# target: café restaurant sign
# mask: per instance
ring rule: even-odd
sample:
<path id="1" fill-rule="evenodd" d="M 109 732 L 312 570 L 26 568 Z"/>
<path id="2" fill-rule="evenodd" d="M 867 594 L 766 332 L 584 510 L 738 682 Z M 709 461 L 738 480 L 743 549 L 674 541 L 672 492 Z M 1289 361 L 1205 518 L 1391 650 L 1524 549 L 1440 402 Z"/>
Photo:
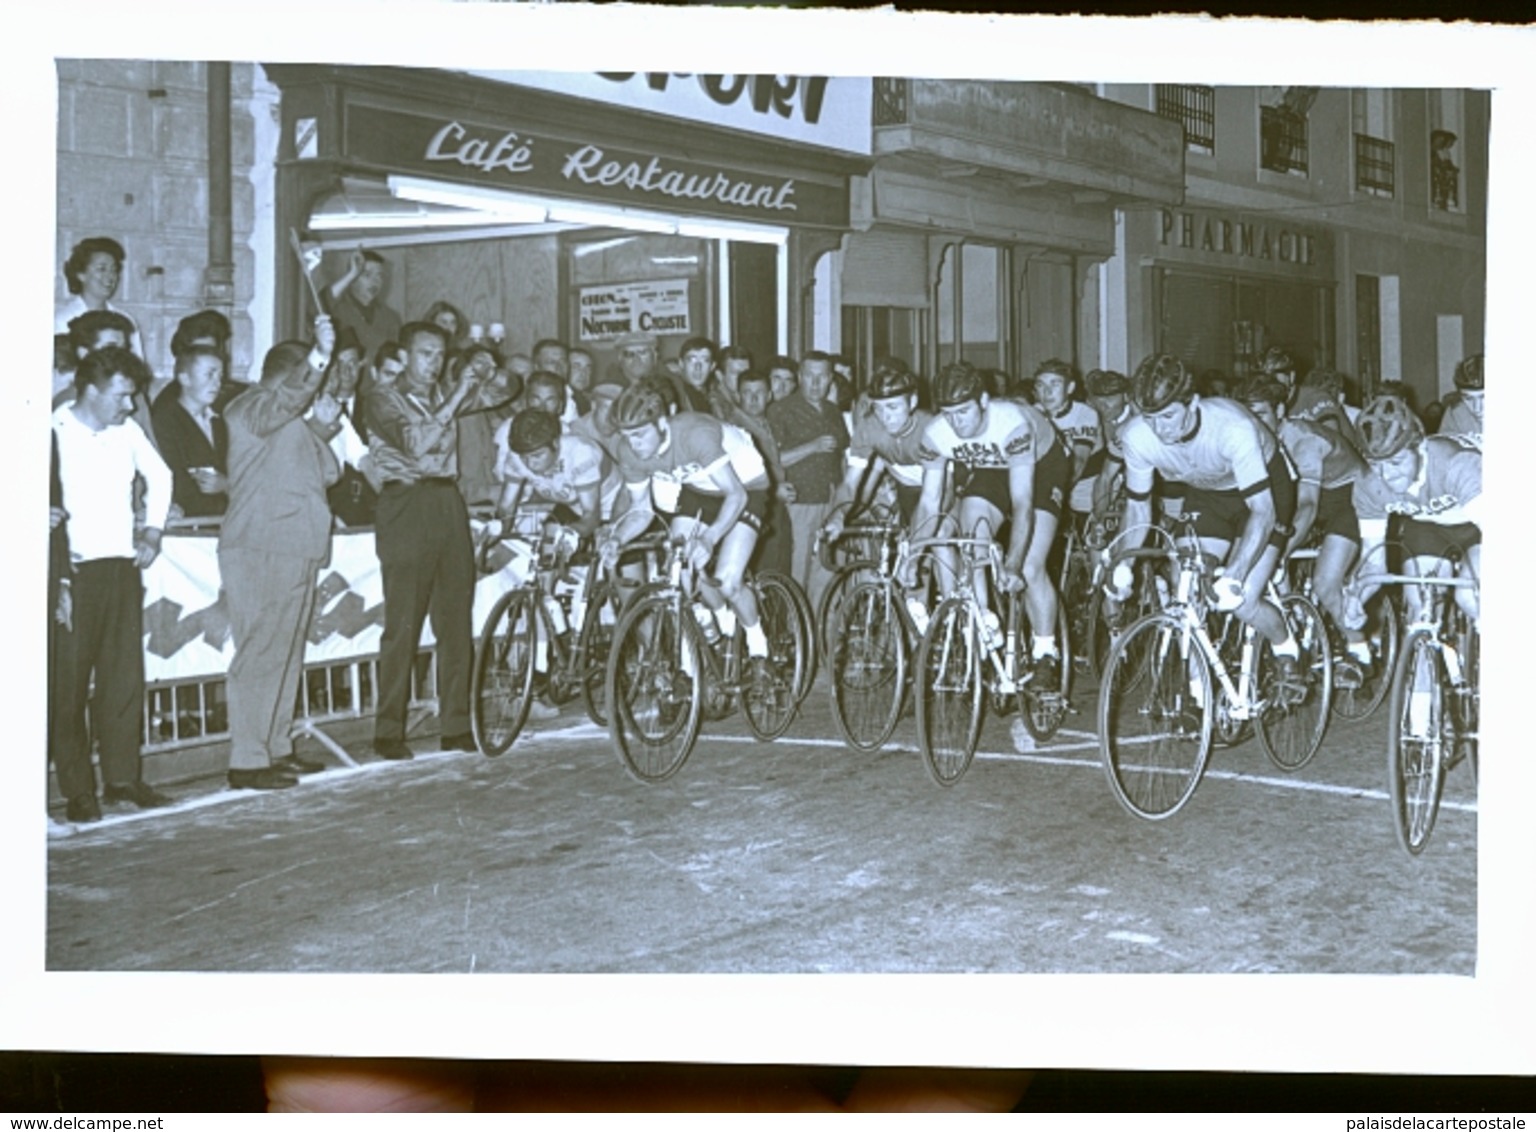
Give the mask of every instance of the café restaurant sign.
<path id="1" fill-rule="evenodd" d="M 1156 248 L 1151 251 L 1158 259 L 1225 268 L 1329 280 L 1333 278 L 1333 250 L 1331 234 L 1325 230 L 1296 224 L 1283 214 L 1249 214 L 1203 209 L 1162 209 L 1153 215 Z"/>
<path id="2" fill-rule="evenodd" d="M 579 293 L 580 340 L 585 341 L 604 341 L 632 333 L 686 335 L 691 332 L 689 316 L 689 280 L 672 280 L 606 284 L 581 289 Z"/>
<path id="3" fill-rule="evenodd" d="M 788 75 L 607 72 L 603 73 L 475 70 L 468 73 L 495 81 L 544 90 L 682 119 L 706 123 L 863 156 L 872 153 L 871 115 L 873 82 L 871 78 Z"/>
<path id="4" fill-rule="evenodd" d="M 590 199 L 656 211 L 682 211 L 755 220 L 779 225 L 846 226 L 848 217 L 847 191 L 842 185 L 808 181 L 789 173 L 752 172 L 627 146 L 617 147 L 588 139 L 559 137 L 527 130 L 516 123 L 483 124 L 466 118 L 436 119 L 354 104 L 347 113 L 346 150 L 348 157 L 388 168 L 517 192 L 544 193 Z"/>

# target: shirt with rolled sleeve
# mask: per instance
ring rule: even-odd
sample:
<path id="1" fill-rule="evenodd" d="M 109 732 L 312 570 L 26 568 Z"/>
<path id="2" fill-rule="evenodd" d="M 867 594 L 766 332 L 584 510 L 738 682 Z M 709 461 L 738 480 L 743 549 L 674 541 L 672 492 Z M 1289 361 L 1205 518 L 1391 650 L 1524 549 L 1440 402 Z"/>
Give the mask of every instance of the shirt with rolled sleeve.
<path id="1" fill-rule="evenodd" d="M 70 558 L 73 562 L 136 557 L 133 483 L 135 475 L 141 476 L 145 484 L 144 507 L 146 527 L 164 530 L 172 500 L 172 473 L 142 429 L 133 419 L 95 431 L 76 415 L 72 403 L 54 412 L 53 429 L 58 441 L 63 504 L 69 515 Z"/>

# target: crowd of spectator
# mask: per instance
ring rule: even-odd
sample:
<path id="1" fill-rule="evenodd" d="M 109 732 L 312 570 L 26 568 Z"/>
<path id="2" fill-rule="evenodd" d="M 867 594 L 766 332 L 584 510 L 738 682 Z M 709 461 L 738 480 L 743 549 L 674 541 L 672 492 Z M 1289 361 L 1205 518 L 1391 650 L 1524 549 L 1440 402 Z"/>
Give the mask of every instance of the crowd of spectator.
<path id="1" fill-rule="evenodd" d="M 231 322 L 217 310 L 196 311 L 179 321 L 167 377 L 150 371 L 134 321 L 112 305 L 122 278 L 124 251 L 114 239 L 94 236 L 77 244 L 62 268 L 70 297 L 56 309 L 51 493 L 49 750 L 71 822 L 96 820 L 101 798 L 149 807 L 169 800 L 143 781 L 142 571 L 157 558 L 167 528 L 214 528 L 235 653 L 228 675 L 231 787 L 275 789 L 319 766 L 295 755 L 290 731 L 317 575 L 336 529 L 372 528 L 383 578 L 384 610 L 373 749 L 384 759 L 407 759 L 406 714 L 418 640 L 429 616 L 436 641 L 442 746 L 470 750 L 469 697 L 475 564 L 468 515 L 506 505 L 509 467 L 517 467 L 528 438 L 553 426 L 525 414 L 544 414 L 570 439 L 571 460 L 594 461 L 603 518 L 621 495 L 611 408 L 627 386 L 646 380 L 667 391 L 672 410 L 707 414 L 743 429 L 760 450 L 772 489 L 753 565 L 790 574 L 815 598 L 828 579 L 812 548 L 844 483 L 859 379 L 847 360 L 818 351 L 763 358 L 695 336 L 664 360 L 655 337 L 637 333 L 616 340 L 612 371 L 600 374 L 594 352 L 547 337 L 511 353 L 498 324 L 489 338 L 446 299 L 407 322 L 386 301 L 388 269 L 376 252 L 356 251 L 323 295 L 311 342 L 280 342 L 269 350 L 254 384 L 230 380 Z M 1319 369 L 1300 392 L 1315 412 L 1354 416 L 1339 375 Z M 1030 384 L 987 369 L 992 395 L 1035 399 Z M 1264 359 L 1264 368 L 1295 384 L 1295 366 L 1282 356 Z M 1208 393 L 1222 392 L 1224 375 L 1206 374 Z M 99 751 L 100 795 L 90 757 Z"/>

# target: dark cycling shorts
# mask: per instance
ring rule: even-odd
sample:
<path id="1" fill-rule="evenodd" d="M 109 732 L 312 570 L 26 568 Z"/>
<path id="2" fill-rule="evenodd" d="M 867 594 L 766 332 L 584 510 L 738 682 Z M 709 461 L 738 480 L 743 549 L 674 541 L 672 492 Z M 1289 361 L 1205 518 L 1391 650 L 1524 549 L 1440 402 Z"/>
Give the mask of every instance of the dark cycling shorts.
<path id="1" fill-rule="evenodd" d="M 1034 471 L 1032 505 L 1034 510 L 1046 512 L 1059 519 L 1065 506 L 1071 474 L 1071 460 L 1059 440 L 1037 459 Z M 955 488 L 957 500 L 968 496 L 982 498 L 993 504 L 1006 519 L 1012 512 L 1010 480 L 1008 468 L 975 468 L 965 465 L 956 465 Z"/>
<path id="2" fill-rule="evenodd" d="M 1480 544 L 1481 538 L 1480 528 L 1476 524 L 1468 523 L 1449 525 L 1406 519 L 1401 526 L 1401 540 L 1405 557 L 1446 557 L 1453 551 L 1464 557 L 1471 548 Z"/>
<path id="3" fill-rule="evenodd" d="M 1212 491 L 1188 485 L 1184 498 L 1184 511 L 1197 513 L 1195 527 L 1198 537 L 1233 542 L 1238 540 L 1248 520 L 1249 510 L 1245 494 L 1237 489 Z M 1292 477 L 1289 465 L 1278 448 L 1268 464 L 1269 486 L 1276 514 L 1275 526 L 1268 541 L 1270 545 L 1283 549 L 1293 532 L 1292 524 L 1297 503 L 1297 481 Z"/>
<path id="4" fill-rule="evenodd" d="M 697 517 L 706 525 L 712 523 L 718 516 L 724 496 L 702 492 L 685 484 L 681 489 L 673 517 L 680 516 Z M 757 532 L 762 531 L 767 510 L 769 491 L 765 488 L 747 490 L 747 502 L 737 521 Z"/>
<path id="5" fill-rule="evenodd" d="M 1354 508 L 1351 483 L 1332 488 L 1322 488 L 1313 528 L 1324 536 L 1338 535 L 1357 545 L 1361 542 L 1358 518 Z"/>

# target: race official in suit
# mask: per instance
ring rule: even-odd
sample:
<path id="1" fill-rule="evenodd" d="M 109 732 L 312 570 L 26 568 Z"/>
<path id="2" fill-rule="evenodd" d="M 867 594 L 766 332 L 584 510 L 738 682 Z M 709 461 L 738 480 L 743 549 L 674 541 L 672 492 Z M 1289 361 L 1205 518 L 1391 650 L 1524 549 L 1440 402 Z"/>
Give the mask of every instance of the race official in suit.
<path id="1" fill-rule="evenodd" d="M 235 398 L 224 412 L 228 430 L 228 504 L 219 541 L 218 557 L 236 651 L 228 675 L 231 746 L 229 782 L 233 788 L 277 789 L 294 785 L 298 774 L 323 768 L 293 754 L 291 731 L 301 679 L 305 640 L 315 602 L 317 573 L 329 557 L 332 518 L 325 491 L 339 476 L 339 465 L 328 443 L 339 427 L 340 405 L 321 386 L 336 338 L 328 316 L 315 321 L 316 345 L 311 349 L 301 342 L 281 342 L 266 353 L 260 382 Z"/>

